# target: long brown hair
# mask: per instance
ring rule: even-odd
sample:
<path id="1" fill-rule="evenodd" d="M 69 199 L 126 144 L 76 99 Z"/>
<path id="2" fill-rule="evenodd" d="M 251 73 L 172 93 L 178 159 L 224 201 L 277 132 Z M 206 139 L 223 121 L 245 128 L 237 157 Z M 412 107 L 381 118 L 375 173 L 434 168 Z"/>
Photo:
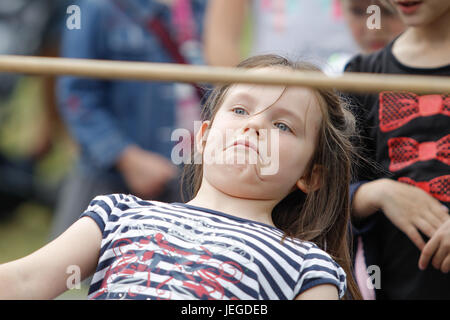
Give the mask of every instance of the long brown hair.
<path id="1" fill-rule="evenodd" d="M 349 187 L 352 174 L 351 170 L 354 151 L 350 140 L 355 133 L 355 120 L 337 93 L 331 90 L 313 90 L 317 97 L 322 113 L 322 122 L 318 137 L 318 144 L 306 170 L 306 179 L 311 179 L 313 166 L 318 165 L 321 169 L 320 180 L 320 188 L 305 194 L 298 189 L 292 192 L 276 205 L 272 212 L 272 218 L 275 225 L 285 233 L 285 237 L 291 237 L 313 242 L 332 256 L 347 274 L 347 292 L 345 298 L 361 299 L 360 293 L 352 275 L 352 267 L 350 253 L 350 237 L 349 232 L 350 212 Z M 248 68 L 281 67 L 293 70 L 320 71 L 320 69 L 308 63 L 294 63 L 285 58 L 275 55 L 263 55 L 249 58 L 237 66 L 241 68 Z M 215 114 L 221 105 L 230 85 L 221 85 L 213 89 L 204 105 L 202 116 L 204 120 L 214 121 Z M 200 188 L 203 172 L 202 164 L 187 164 L 184 170 L 182 188 L 191 188 L 189 198 L 194 198 Z"/>

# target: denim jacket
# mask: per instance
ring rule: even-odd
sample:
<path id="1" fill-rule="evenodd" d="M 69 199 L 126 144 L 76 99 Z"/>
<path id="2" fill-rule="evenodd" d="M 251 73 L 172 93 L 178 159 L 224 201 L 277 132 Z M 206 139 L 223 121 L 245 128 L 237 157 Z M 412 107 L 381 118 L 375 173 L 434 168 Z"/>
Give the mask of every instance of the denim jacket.
<path id="1" fill-rule="evenodd" d="M 122 81 L 68 77 L 62 77 L 58 80 L 57 95 L 59 107 L 72 135 L 80 146 L 82 168 L 94 170 L 114 171 L 114 166 L 123 150 L 131 144 L 136 144 L 145 149 L 170 158 L 172 146 L 171 135 L 175 125 L 175 102 L 174 83 L 134 81 Z M 77 3 L 81 9 L 81 29 L 64 30 L 61 56 L 74 58 L 139 61 L 166 63 L 173 63 L 171 56 L 160 43 L 159 38 L 148 29 L 145 22 L 157 15 L 172 33 L 171 11 L 168 6 L 157 0 L 82 0 Z M 202 24 L 206 0 L 190 0 L 198 32 L 198 39 L 201 39 Z M 129 10 L 128 4 L 134 5 L 138 10 Z M 125 7 L 119 6 L 120 2 L 126 3 Z"/>

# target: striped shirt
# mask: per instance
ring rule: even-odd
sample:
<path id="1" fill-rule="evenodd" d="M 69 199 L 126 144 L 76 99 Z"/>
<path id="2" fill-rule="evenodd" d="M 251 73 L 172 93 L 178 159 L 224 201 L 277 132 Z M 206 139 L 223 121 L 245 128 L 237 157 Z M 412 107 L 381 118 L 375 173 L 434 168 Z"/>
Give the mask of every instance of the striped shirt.
<path id="1" fill-rule="evenodd" d="M 145 201 L 130 195 L 115 194 L 95 197 L 81 217 L 88 216 L 97 223 L 103 235 L 98 263 L 88 294 L 88 299 L 238 299 L 253 300 L 292 299 L 309 288 L 322 284 L 336 285 L 341 298 L 346 291 L 346 275 L 342 268 L 326 253 L 310 242 L 287 238 L 282 241 L 283 232 L 275 227 L 216 211 L 180 203 L 166 203 L 154 201 Z"/>

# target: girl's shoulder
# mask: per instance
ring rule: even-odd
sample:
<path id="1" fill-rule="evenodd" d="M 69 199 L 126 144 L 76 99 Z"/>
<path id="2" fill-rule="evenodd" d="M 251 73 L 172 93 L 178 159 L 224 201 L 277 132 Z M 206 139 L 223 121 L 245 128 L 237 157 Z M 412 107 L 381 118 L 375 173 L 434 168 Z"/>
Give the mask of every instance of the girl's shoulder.
<path id="1" fill-rule="evenodd" d="M 130 194 L 116 193 L 117 194 L 100 195 L 96 196 L 90 203 L 88 208 L 94 205 L 98 205 L 100 202 L 105 207 L 111 210 L 116 209 L 121 210 L 125 210 L 128 208 L 143 208 L 155 206 L 164 206 L 170 205 L 163 202 L 151 200 L 145 200 L 138 197 Z"/>
<path id="2" fill-rule="evenodd" d="M 314 242 L 296 239 L 289 239 L 292 248 L 296 248 L 296 253 L 301 259 L 303 265 L 309 264 L 320 263 L 318 264 L 325 263 L 329 263 L 332 269 L 341 268 L 339 264 L 335 260 L 326 250 L 321 248 Z"/>
<path id="3" fill-rule="evenodd" d="M 380 50 L 369 54 L 359 54 L 353 57 L 345 66 L 345 72 L 379 73 L 392 74 L 396 74 L 438 75 L 446 76 L 450 75 L 450 65 L 444 65 L 436 67 L 417 67 L 404 64 L 397 58 L 393 52 L 393 48 L 398 37 L 390 42 L 387 46 Z"/>
<path id="4" fill-rule="evenodd" d="M 146 210 L 151 210 L 157 208 L 163 208 L 171 205 L 163 202 L 145 200 L 130 194 L 124 194 L 119 193 L 115 194 L 101 195 L 95 197 L 89 204 L 85 211 L 81 214 L 80 218 L 85 217 L 90 217 L 96 222 L 101 230 L 104 231 L 105 227 L 108 222 L 118 222 L 121 218 L 130 214 L 138 214 L 143 212 Z"/>
<path id="5" fill-rule="evenodd" d="M 345 67 L 345 72 L 352 72 L 375 73 L 383 73 L 383 68 L 393 62 L 393 58 L 390 50 L 392 49 L 392 42 L 386 47 L 373 53 L 367 54 L 358 54 L 348 61 Z"/>
<path id="6" fill-rule="evenodd" d="M 296 243 L 303 248 L 303 260 L 318 259 L 326 260 L 327 261 L 331 262 L 337 266 L 339 266 L 338 265 L 332 257 L 326 250 L 321 248 L 315 243 L 310 241 L 300 240 L 295 240 L 295 244 Z"/>
<path id="7" fill-rule="evenodd" d="M 313 242 L 305 241 L 301 241 L 301 246 L 308 248 L 302 257 L 301 268 L 299 272 L 299 278 L 297 284 L 298 288 L 297 295 L 302 293 L 308 289 L 321 284 L 331 284 L 336 286 L 338 290 L 340 299 L 344 296 L 347 288 L 347 275 L 343 269 L 335 260 L 332 256 Z"/>

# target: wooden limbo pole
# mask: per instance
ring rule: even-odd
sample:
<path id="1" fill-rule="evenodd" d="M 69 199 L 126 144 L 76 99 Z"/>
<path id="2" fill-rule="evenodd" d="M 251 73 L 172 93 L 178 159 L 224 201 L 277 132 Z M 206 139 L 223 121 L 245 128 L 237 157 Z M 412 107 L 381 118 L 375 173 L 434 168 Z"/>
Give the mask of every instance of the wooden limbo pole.
<path id="1" fill-rule="evenodd" d="M 341 91 L 356 92 L 407 91 L 419 94 L 450 93 L 450 77 L 413 76 L 359 73 L 348 73 L 338 76 L 327 76 L 321 73 L 310 71 L 280 72 L 235 68 L 185 65 L 176 64 L 80 59 L 58 58 L 23 56 L 0 55 L 0 72 L 18 73 L 32 75 L 49 75 L 58 76 L 67 75 L 80 77 L 123 80 L 162 81 L 196 83 L 226 84 L 231 83 L 247 83 L 271 85 L 303 86 L 320 89 L 330 89 L 334 88 Z"/>

